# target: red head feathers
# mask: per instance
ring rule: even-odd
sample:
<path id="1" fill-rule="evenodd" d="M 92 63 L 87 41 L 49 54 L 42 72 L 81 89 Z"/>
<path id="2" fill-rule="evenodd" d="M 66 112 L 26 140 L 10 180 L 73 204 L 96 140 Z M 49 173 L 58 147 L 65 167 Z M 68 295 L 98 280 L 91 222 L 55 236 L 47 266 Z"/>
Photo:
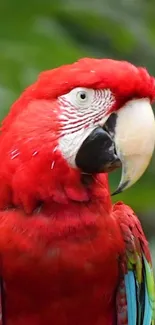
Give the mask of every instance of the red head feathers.
<path id="1" fill-rule="evenodd" d="M 26 89 L 17 101 L 12 106 L 11 113 L 5 120 L 4 127 L 10 119 L 12 123 L 12 118 L 22 111 L 29 101 L 37 99 L 53 100 L 76 87 L 84 87 L 98 89 L 110 88 L 115 95 L 119 102 L 125 101 L 132 98 L 136 97 L 140 98 L 145 97 L 149 97 L 152 101 L 155 96 L 155 82 L 154 78 L 150 76 L 145 68 L 140 67 L 138 68 L 126 61 L 117 61 L 109 59 L 100 59 L 84 58 L 72 64 L 63 66 L 47 71 L 42 72 L 35 83 Z"/>

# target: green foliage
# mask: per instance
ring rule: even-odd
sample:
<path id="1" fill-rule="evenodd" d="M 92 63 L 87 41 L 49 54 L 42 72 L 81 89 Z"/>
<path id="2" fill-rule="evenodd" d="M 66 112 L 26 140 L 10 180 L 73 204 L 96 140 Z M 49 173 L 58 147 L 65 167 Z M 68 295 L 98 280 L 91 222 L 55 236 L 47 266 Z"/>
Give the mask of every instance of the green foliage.
<path id="1" fill-rule="evenodd" d="M 108 57 L 119 59 L 128 60 L 136 64 L 145 66 L 149 69 L 150 73 L 155 75 L 155 5 L 154 0 L 90 0 L 29 0 L 25 1 L 15 0 L 8 0 L 0 2 L 0 93 L 1 105 L 0 118 L 2 119 L 7 112 L 11 104 L 24 88 L 35 80 L 40 71 L 53 68 L 59 65 L 74 61 L 83 56 Z M 146 213 L 154 214 L 155 206 L 155 157 L 150 167 L 138 184 L 115 198 L 122 199 L 143 216 Z M 111 188 L 116 188 L 118 181 L 118 173 L 111 174 Z"/>

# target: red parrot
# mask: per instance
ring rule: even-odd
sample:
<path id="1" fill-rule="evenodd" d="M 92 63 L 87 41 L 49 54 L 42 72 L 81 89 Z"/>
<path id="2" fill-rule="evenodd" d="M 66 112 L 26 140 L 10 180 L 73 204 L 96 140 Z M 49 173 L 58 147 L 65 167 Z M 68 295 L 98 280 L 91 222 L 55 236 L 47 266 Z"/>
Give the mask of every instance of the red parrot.
<path id="1" fill-rule="evenodd" d="M 13 104 L 9 113 L 2 123 L 0 138 L 0 273 L 1 299 L 1 325 L 150 325 L 154 325 L 155 299 L 153 272 L 148 244 L 138 219 L 130 207 L 121 202 L 112 204 L 108 181 L 108 173 L 118 167 L 122 167 L 122 179 L 115 193 L 123 191 L 137 181 L 147 168 L 153 152 L 155 143 L 155 123 L 151 105 L 155 97 L 155 81 L 144 68 L 134 66 L 128 62 L 105 59 L 84 58 L 74 63 L 41 73 L 37 81 L 25 90 L 18 100 Z"/>

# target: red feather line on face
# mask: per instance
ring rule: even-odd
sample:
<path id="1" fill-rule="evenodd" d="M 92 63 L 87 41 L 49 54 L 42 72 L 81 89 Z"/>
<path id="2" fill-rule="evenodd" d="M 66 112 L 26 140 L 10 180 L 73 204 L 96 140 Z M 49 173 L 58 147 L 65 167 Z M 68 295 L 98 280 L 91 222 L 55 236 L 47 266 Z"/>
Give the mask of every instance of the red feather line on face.
<path id="1" fill-rule="evenodd" d="M 79 106 L 77 109 L 76 105 L 72 105 L 72 102 L 69 100 L 67 100 L 66 95 L 60 96 L 58 101 L 59 105 L 62 109 L 62 113 L 60 117 L 61 123 L 60 129 L 61 133 L 61 136 L 70 133 L 68 134 L 73 133 L 78 131 L 82 129 L 82 128 L 86 128 L 93 124 L 94 125 L 100 122 L 104 116 L 108 113 L 115 103 L 115 99 L 111 91 L 106 89 L 104 90 L 94 90 L 93 96 L 93 100 L 92 102 L 87 104 L 87 107 L 79 109 Z"/>

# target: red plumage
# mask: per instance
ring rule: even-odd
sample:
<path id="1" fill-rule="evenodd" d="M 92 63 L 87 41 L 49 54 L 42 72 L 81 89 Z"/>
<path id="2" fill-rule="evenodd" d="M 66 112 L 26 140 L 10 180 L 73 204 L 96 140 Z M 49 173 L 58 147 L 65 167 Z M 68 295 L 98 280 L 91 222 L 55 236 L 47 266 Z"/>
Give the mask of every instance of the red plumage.
<path id="1" fill-rule="evenodd" d="M 70 167 L 59 150 L 57 150 L 61 124 L 61 109 L 58 104 L 57 97 L 68 92 L 75 87 L 85 87 L 97 89 L 110 88 L 115 95 L 116 101 L 113 110 L 119 109 L 121 105 L 130 99 L 148 97 L 152 100 L 155 94 L 155 86 L 154 79 L 142 68 L 137 68 L 126 62 L 119 62 L 111 60 L 83 59 L 73 64 L 42 73 L 36 83 L 29 87 L 13 105 L 9 114 L 4 121 L 2 125 L 0 140 L 0 158 L 1 162 L 0 175 L 0 237 L 1 275 L 5 281 L 6 299 L 6 312 L 7 325 L 52 325 L 114 325 L 116 320 L 115 296 L 120 274 L 118 260 L 124 253 L 125 247 L 119 219 L 113 211 L 106 174 L 95 176 L 94 181 L 86 185 L 81 182 L 81 172 Z M 125 219 L 127 207 L 123 206 Z M 136 221 L 131 217 L 130 224 Z"/>

